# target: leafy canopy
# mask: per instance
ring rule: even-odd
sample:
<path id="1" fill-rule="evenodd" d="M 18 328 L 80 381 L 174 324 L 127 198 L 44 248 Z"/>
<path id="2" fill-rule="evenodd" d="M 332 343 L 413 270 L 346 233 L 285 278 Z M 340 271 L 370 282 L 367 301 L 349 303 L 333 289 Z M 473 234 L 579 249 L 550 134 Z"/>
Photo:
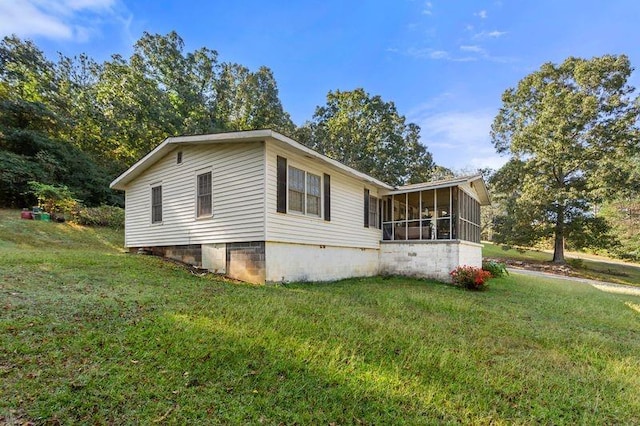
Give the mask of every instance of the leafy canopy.
<path id="1" fill-rule="evenodd" d="M 312 120 L 297 131 L 297 139 L 317 151 L 390 184 L 414 183 L 428 180 L 435 168 L 431 155 L 419 141 L 419 127 L 412 123 L 406 123 L 405 117 L 398 113 L 393 102 L 384 102 L 380 96 L 372 96 L 360 88 L 352 91 L 337 91 L 328 93 L 326 105 L 317 107 Z"/>
<path id="2" fill-rule="evenodd" d="M 505 204 L 506 215 L 497 221 L 497 242 L 527 245 L 554 236 L 554 262 L 564 262 L 564 241 L 573 242 L 576 247 L 605 246 L 612 241 L 606 237 L 608 227 L 603 219 L 594 214 L 594 206 L 615 194 L 633 186 L 631 157 L 638 152 L 638 100 L 632 96 L 634 89 L 627 83 L 632 70 L 627 56 L 606 55 L 589 60 L 571 57 L 559 65 L 546 63 L 537 71 L 523 78 L 516 87 L 506 90 L 502 97 L 503 105 L 494 121 L 491 134 L 494 145 L 498 152 L 510 156 L 509 162 L 493 177 L 494 188 Z"/>

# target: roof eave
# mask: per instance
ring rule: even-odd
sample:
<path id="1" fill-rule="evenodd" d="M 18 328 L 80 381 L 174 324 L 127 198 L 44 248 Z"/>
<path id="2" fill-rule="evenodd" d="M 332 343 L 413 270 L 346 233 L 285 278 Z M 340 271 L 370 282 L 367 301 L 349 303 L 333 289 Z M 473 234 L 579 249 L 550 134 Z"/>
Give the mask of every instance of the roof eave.
<path id="1" fill-rule="evenodd" d="M 491 205 L 491 200 L 490 195 L 481 175 L 455 178 L 434 182 L 425 182 L 424 184 L 420 184 L 395 188 L 385 193 L 384 195 L 395 195 L 426 190 L 445 188 L 467 183 L 472 185 L 478 196 L 481 205 Z"/>
<path id="2" fill-rule="evenodd" d="M 379 187 L 390 190 L 395 189 L 390 185 L 317 152 L 284 135 L 274 131 L 266 129 L 267 130 L 259 130 L 188 136 L 169 137 L 118 177 L 109 186 L 114 189 L 125 190 L 128 183 L 138 176 L 173 148 L 172 145 L 189 144 L 232 142 L 249 142 L 270 139 L 279 141 L 305 154 L 318 159 L 339 169 L 348 174 Z"/>

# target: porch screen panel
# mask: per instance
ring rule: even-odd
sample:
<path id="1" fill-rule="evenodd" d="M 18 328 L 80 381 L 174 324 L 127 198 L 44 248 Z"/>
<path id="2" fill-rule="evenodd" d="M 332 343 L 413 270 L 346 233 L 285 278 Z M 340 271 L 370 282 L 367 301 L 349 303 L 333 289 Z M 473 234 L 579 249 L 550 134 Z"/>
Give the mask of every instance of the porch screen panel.
<path id="1" fill-rule="evenodd" d="M 459 191 L 460 207 L 459 218 L 460 226 L 460 234 L 459 239 L 479 243 L 480 241 L 480 206 L 479 202 L 462 190 Z"/>

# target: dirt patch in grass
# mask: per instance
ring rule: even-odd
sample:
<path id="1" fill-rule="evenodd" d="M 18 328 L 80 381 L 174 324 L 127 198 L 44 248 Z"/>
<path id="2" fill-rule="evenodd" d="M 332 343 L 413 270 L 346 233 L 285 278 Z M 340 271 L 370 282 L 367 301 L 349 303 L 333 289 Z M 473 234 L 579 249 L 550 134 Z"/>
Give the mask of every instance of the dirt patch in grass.
<path id="1" fill-rule="evenodd" d="M 506 258 L 484 258 L 484 260 L 497 262 L 506 264 L 508 266 L 520 268 L 529 270 L 533 270 L 567 276 L 577 276 L 579 275 L 571 266 L 554 264 L 548 262 L 519 260 Z"/>

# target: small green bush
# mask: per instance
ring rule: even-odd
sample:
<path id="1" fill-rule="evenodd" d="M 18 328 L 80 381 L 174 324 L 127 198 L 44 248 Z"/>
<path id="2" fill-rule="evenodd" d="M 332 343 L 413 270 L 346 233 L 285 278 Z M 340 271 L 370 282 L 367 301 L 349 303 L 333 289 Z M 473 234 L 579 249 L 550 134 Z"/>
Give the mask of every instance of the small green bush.
<path id="1" fill-rule="evenodd" d="M 77 208 L 80 204 L 68 187 L 48 184 L 35 181 L 29 181 L 28 184 L 31 193 L 36 196 L 39 205 L 44 211 L 52 214 L 61 216 L 66 215 L 71 215 Z"/>
<path id="2" fill-rule="evenodd" d="M 486 281 L 491 277 L 491 273 L 480 268 L 469 266 L 459 266 L 450 273 L 453 285 L 472 290 L 480 290 L 486 288 Z"/>
<path id="3" fill-rule="evenodd" d="M 124 209 L 113 206 L 104 205 L 97 207 L 82 207 L 75 212 L 73 216 L 73 221 L 81 225 L 106 227 L 114 229 L 120 229 L 124 228 L 125 215 L 124 214 Z"/>
<path id="4" fill-rule="evenodd" d="M 579 258 L 570 258 L 572 259 L 567 259 L 568 264 L 572 267 L 578 269 L 586 269 L 584 263 L 583 259 Z"/>
<path id="5" fill-rule="evenodd" d="M 507 269 L 506 264 L 493 261 L 483 261 L 482 266 L 482 270 L 490 272 L 491 276 L 497 278 L 509 275 Z"/>

